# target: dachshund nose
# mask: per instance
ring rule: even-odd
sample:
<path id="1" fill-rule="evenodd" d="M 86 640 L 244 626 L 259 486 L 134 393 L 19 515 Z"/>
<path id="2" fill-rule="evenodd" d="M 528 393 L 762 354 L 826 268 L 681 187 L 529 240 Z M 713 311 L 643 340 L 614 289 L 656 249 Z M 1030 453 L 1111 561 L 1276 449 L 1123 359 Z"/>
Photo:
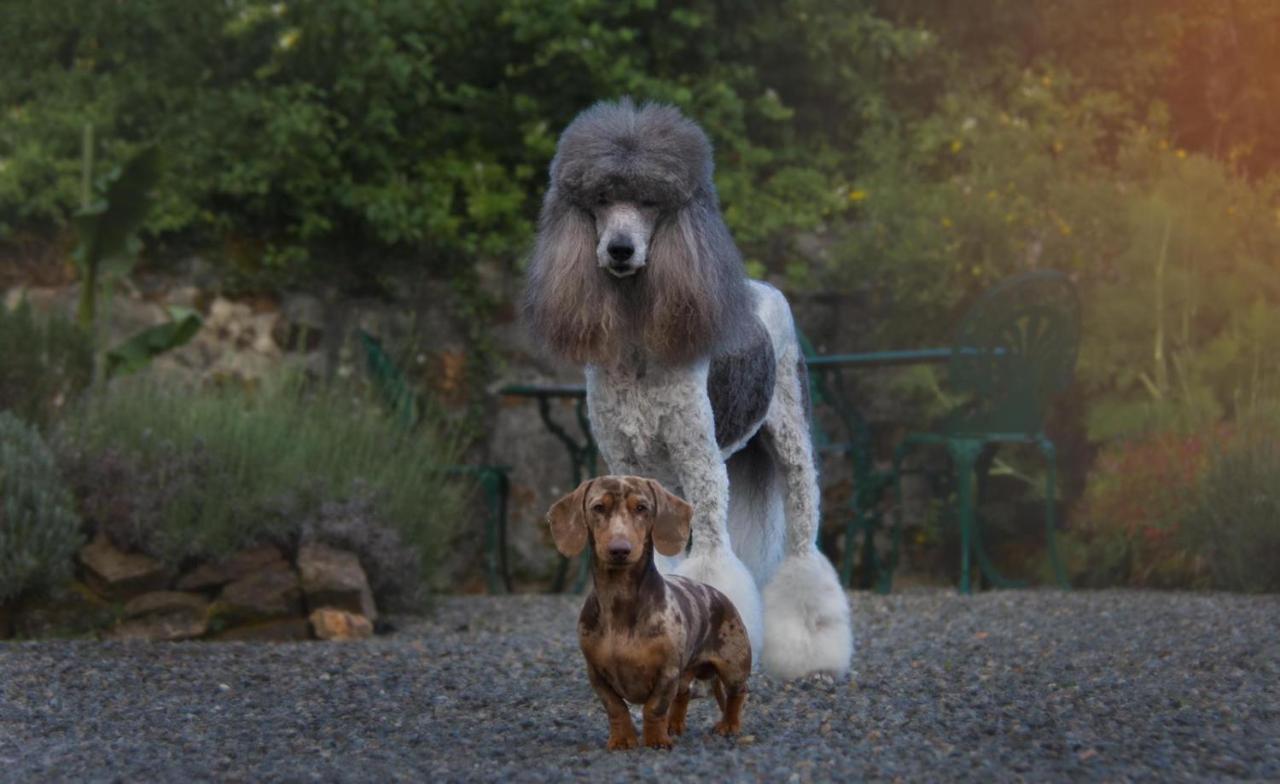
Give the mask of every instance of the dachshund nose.
<path id="1" fill-rule="evenodd" d="M 634 254 L 635 250 L 634 246 L 629 242 L 625 240 L 617 240 L 608 245 L 607 250 L 610 257 L 614 262 L 625 262 L 631 259 Z"/>
<path id="2" fill-rule="evenodd" d="M 608 553 L 611 559 L 615 561 L 625 561 L 632 551 L 632 547 L 630 543 L 624 540 L 617 540 L 610 542 L 608 548 Z"/>

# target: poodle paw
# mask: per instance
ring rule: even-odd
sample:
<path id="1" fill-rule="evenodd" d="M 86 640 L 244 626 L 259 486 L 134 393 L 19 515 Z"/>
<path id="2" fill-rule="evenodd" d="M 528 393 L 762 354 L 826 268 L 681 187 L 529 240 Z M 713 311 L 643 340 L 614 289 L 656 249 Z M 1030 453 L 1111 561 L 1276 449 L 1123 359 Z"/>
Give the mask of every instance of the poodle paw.
<path id="1" fill-rule="evenodd" d="M 848 600 L 829 561 L 815 549 L 807 554 L 787 556 L 763 592 L 766 632 L 762 664 L 766 671 L 781 678 L 790 679 L 819 672 L 833 679 L 843 677 L 848 671 L 853 651 L 853 642 Z"/>

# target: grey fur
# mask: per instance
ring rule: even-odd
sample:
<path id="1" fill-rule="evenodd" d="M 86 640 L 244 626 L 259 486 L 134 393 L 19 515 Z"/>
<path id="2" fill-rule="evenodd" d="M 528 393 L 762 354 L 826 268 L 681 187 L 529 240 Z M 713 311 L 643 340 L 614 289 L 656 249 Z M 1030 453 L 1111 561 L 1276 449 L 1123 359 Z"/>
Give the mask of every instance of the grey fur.
<path id="1" fill-rule="evenodd" d="M 817 551 L 818 487 L 808 420 L 807 379 L 789 305 L 777 289 L 747 279 L 742 260 L 722 218 L 712 180 L 711 146 L 701 130 L 672 107 L 623 101 L 588 108 L 564 131 L 553 163 L 527 282 L 524 313 L 532 334 L 554 354 L 585 364 L 589 419 L 601 453 L 613 473 L 652 477 L 683 495 L 694 506 L 691 543 L 687 556 L 659 560 L 659 567 L 714 585 L 731 599 L 745 622 L 757 660 L 767 669 L 786 678 L 817 670 L 844 673 L 853 648 L 848 605 L 831 564 Z M 635 265 L 615 269 L 607 247 L 616 239 L 631 241 L 642 256 Z"/>
<path id="2" fill-rule="evenodd" d="M 711 146 L 702 130 L 672 107 L 658 104 L 639 105 L 625 99 L 617 103 L 600 103 L 580 114 L 563 133 L 550 168 L 550 183 L 540 216 L 538 240 L 529 266 L 524 311 L 531 332 L 555 353 L 579 362 L 603 363 L 631 346 L 641 345 L 651 360 L 680 365 L 731 346 L 753 317 L 742 259 L 720 215 L 712 174 Z M 652 202 L 659 210 L 645 274 L 620 287 L 597 272 L 597 237 L 591 211 L 602 198 L 612 202 Z"/>
<path id="3" fill-rule="evenodd" d="M 775 382 L 776 360 L 769 334 L 758 320 L 752 322 L 752 335 L 745 336 L 738 350 L 719 354 L 712 359 L 708 373 L 707 392 L 714 416 L 716 441 L 723 450 L 735 451 L 757 431 L 768 410 Z"/>

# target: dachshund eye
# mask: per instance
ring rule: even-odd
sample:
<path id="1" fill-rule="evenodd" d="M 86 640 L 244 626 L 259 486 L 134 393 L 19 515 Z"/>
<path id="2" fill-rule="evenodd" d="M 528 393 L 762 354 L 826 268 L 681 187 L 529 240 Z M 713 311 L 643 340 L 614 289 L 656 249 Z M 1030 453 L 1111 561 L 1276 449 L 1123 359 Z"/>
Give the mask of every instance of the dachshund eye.
<path id="1" fill-rule="evenodd" d="M 602 503 L 597 503 L 591 507 L 592 513 L 599 514 L 604 514 L 607 510 L 606 506 Z"/>
<path id="2" fill-rule="evenodd" d="M 638 514 L 643 514 L 648 511 L 648 507 L 645 504 L 641 503 L 635 506 L 635 512 Z"/>

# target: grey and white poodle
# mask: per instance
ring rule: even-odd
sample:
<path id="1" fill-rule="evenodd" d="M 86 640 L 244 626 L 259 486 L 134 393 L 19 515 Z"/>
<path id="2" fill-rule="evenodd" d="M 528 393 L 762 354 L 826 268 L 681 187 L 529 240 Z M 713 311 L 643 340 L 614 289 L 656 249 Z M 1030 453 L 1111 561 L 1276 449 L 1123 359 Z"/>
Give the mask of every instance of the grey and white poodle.
<path id="1" fill-rule="evenodd" d="M 742 259 L 722 218 L 714 185 L 711 144 L 701 129 L 672 106 L 624 101 L 598 103 L 580 114 L 563 133 L 553 160 L 525 295 L 525 315 L 533 336 L 554 354 L 585 365 L 589 419 L 595 437 L 612 473 L 649 476 L 678 491 L 694 506 L 691 546 L 683 557 L 662 560 L 661 568 L 712 584 L 731 598 L 747 625 L 756 658 L 770 673 L 789 678 L 813 672 L 846 673 L 853 649 L 848 602 L 830 563 L 816 548 L 820 495 L 809 430 L 809 405 L 804 365 L 789 305 L 777 288 L 747 278 Z"/>

